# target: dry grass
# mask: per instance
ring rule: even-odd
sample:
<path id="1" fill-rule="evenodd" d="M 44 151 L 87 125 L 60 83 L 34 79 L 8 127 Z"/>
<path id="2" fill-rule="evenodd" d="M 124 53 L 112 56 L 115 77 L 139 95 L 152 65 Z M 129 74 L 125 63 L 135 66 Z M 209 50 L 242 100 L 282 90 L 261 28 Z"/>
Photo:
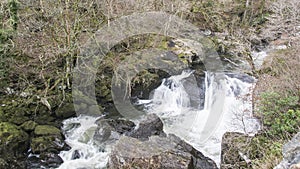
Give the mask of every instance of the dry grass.
<path id="1" fill-rule="evenodd" d="M 266 39 L 272 44 L 278 45 L 279 44 L 286 44 L 290 46 L 294 46 L 299 45 L 299 41 L 298 37 L 300 36 L 300 1 L 296 0 L 277 0 L 273 2 L 269 6 L 271 13 L 272 14 L 267 17 L 268 21 L 265 27 L 261 31 L 260 35 L 267 38 Z"/>
<path id="2" fill-rule="evenodd" d="M 260 70 L 261 74 L 259 78 L 259 81 L 256 86 L 256 93 L 267 92 L 275 92 L 280 93 L 285 96 L 292 95 L 296 96 L 300 94 L 300 56 L 299 54 L 300 50 L 300 46 L 295 46 L 295 47 L 283 50 L 281 50 L 271 53 L 266 59 L 262 69 Z"/>

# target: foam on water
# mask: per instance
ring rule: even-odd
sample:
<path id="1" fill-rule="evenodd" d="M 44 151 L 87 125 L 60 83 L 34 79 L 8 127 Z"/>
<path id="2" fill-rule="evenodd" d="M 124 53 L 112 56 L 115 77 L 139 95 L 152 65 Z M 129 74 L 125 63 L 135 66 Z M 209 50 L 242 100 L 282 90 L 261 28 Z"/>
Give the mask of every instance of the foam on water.
<path id="1" fill-rule="evenodd" d="M 255 83 L 249 83 L 249 81 L 236 78 L 236 76 L 222 75 L 217 73 L 207 72 L 205 74 L 205 91 L 199 91 L 201 92 L 205 92 L 205 97 L 204 108 L 201 110 L 190 107 L 191 98 L 189 96 L 186 91 L 190 87 L 184 85 L 184 80 L 191 75 L 191 72 L 184 72 L 180 75 L 171 77 L 171 78 L 163 80 L 162 84 L 155 90 L 150 103 L 146 104 L 146 110 L 150 113 L 155 113 L 163 119 L 165 132 L 170 133 L 174 133 L 192 145 L 207 156 L 213 159 L 218 164 L 220 163 L 221 145 L 222 136 L 226 132 L 239 132 L 247 134 L 254 134 L 260 129 L 259 121 L 252 116 L 252 107 L 251 94 Z"/>
<path id="2" fill-rule="evenodd" d="M 96 128 L 97 130 L 97 126 L 95 123 L 100 117 L 97 118 L 95 117 L 81 115 L 81 116 L 74 118 L 68 119 L 63 122 L 63 127 L 62 129 L 66 138 L 65 142 L 72 148 L 68 151 L 63 151 L 58 155 L 62 158 L 64 162 L 58 169 L 76 169 L 80 168 L 95 169 L 105 168 L 108 161 L 108 156 L 110 151 L 110 147 L 105 147 L 104 149 L 100 149 L 99 145 L 95 144 L 93 138 Z M 76 153 L 78 157 L 74 158 L 74 156 Z"/>
<path id="3" fill-rule="evenodd" d="M 143 105 L 148 113 L 155 113 L 160 116 L 164 123 L 164 131 L 167 133 L 174 133 L 192 145 L 205 155 L 211 158 L 218 164 L 220 164 L 221 144 L 222 137 L 225 132 L 239 132 L 249 134 L 253 134 L 257 132 L 260 126 L 258 121 L 252 115 L 252 90 L 255 84 L 253 78 L 244 75 L 217 73 L 205 72 L 204 89 L 196 86 L 196 82 L 188 78 L 194 78 L 193 71 L 183 71 L 182 74 L 171 77 L 163 80 L 161 85 L 153 91 L 149 100 L 139 100 L 138 104 Z M 72 169 L 85 168 L 92 169 L 105 168 L 108 160 L 112 145 L 107 144 L 102 146 L 95 143 L 93 137 L 97 128 L 96 122 L 99 118 L 80 115 L 79 117 L 68 119 L 63 122 L 63 129 L 67 144 L 72 148 L 68 151 L 64 151 L 59 154 L 65 162 L 58 169 Z M 195 96 L 198 96 L 205 91 L 205 97 L 204 106 L 199 106 L 200 102 Z M 199 103 L 197 106 L 193 103 Z"/>

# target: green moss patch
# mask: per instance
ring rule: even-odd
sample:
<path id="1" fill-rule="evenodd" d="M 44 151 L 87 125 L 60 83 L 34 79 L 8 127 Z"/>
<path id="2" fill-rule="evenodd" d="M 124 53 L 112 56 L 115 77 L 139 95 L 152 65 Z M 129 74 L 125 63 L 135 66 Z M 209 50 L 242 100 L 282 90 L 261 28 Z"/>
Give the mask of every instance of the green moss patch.
<path id="1" fill-rule="evenodd" d="M 56 135 L 59 136 L 61 135 L 61 133 L 59 129 L 53 126 L 47 125 L 40 125 L 36 126 L 36 127 L 34 131 L 34 134 L 38 136 Z"/>

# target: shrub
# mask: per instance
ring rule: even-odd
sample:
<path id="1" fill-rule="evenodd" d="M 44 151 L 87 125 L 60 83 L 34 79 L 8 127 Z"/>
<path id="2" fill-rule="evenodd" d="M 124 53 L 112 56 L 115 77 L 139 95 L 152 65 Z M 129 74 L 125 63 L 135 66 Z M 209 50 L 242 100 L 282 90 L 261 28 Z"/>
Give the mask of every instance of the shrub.
<path id="1" fill-rule="evenodd" d="M 17 30 L 18 18 L 18 13 L 17 15 L 18 9 L 18 2 L 15 0 L 8 0 L 10 1 L 0 3 L 0 22 L 1 20 L 0 27 L 0 87 L 3 87 L 3 84 L 5 84 L 5 78 L 7 77 L 9 64 L 8 66 L 8 58 L 10 55 L 11 49 L 12 49 L 14 45 L 13 40 L 13 36 L 16 30 Z"/>
<path id="2" fill-rule="evenodd" d="M 283 97 L 279 94 L 274 92 L 270 92 L 268 93 L 263 93 L 262 96 L 261 105 L 262 105 L 260 109 L 262 111 L 263 119 L 263 124 L 268 134 L 273 138 L 289 138 L 294 134 L 299 131 L 300 123 L 300 111 L 298 103 L 299 97 L 297 96 L 289 96 Z"/>

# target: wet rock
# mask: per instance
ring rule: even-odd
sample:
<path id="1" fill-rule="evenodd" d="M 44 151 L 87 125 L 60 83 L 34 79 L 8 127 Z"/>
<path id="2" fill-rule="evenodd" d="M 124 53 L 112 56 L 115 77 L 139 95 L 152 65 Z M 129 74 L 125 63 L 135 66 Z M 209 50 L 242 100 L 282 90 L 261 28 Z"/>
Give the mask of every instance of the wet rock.
<path id="1" fill-rule="evenodd" d="M 163 132 L 163 124 L 159 117 L 155 114 L 149 114 L 151 115 L 147 115 L 146 118 L 139 123 L 138 128 L 133 131 L 128 136 L 140 139 L 141 140 L 146 140 L 151 136 L 158 135 L 163 136 L 167 135 Z"/>
<path id="2" fill-rule="evenodd" d="M 99 128 L 95 131 L 94 140 L 98 141 L 102 145 L 106 143 L 114 144 L 113 150 L 110 156 L 109 168 L 183 168 L 212 169 L 217 168 L 215 163 L 210 159 L 175 135 L 170 135 L 167 137 L 163 130 L 163 124 L 158 116 L 154 114 L 151 114 L 146 116 L 139 124 L 137 128 L 132 121 L 117 119 L 119 120 L 106 119 L 102 119 L 97 122 Z"/>
<path id="3" fill-rule="evenodd" d="M 6 169 L 8 168 L 21 169 L 25 168 L 24 157 L 24 153 L 28 150 L 29 146 L 29 137 L 27 133 L 19 128 L 17 125 L 7 122 L 1 122 L 0 125 L 0 168 Z"/>
<path id="4" fill-rule="evenodd" d="M 28 149 L 28 142 L 29 142 L 28 138 L 29 138 L 27 133 L 20 129 L 15 125 L 11 123 L 7 122 L 1 122 L 0 125 L 0 154 L 10 155 L 11 154 L 20 153 L 20 154 L 24 152 Z"/>
<path id="5" fill-rule="evenodd" d="M 94 139 L 97 144 L 101 145 L 105 142 L 109 143 L 114 142 L 118 140 L 121 134 L 127 134 L 131 132 L 134 129 L 135 125 L 133 122 L 127 120 L 119 119 L 100 119 L 97 123 L 98 127 L 94 135 Z"/>
<path id="6" fill-rule="evenodd" d="M 186 152 L 188 152 L 192 155 L 193 167 L 193 168 L 198 169 L 216 169 L 217 167 L 214 161 L 211 159 L 205 156 L 204 155 L 189 144 L 182 140 L 178 137 L 176 135 L 170 134 L 169 133 L 169 138 L 178 145 L 180 145 L 176 147 Z"/>
<path id="7" fill-rule="evenodd" d="M 120 120 L 108 121 L 108 124 L 114 128 L 116 132 L 120 133 L 121 134 L 125 134 L 131 131 L 135 126 L 136 125 L 132 122 L 127 120 L 118 119 Z"/>
<path id="8" fill-rule="evenodd" d="M 113 130 L 121 134 L 125 134 L 131 131 L 132 131 L 135 126 L 135 125 L 132 121 L 121 119 L 101 119 L 96 122 L 98 126 L 102 127 L 103 125 L 107 125 L 111 127 L 112 129 Z"/>
<path id="9" fill-rule="evenodd" d="M 34 131 L 34 134 L 38 136 L 53 135 L 61 136 L 61 133 L 60 129 L 57 128 L 53 126 L 47 125 L 40 125 L 36 126 L 36 127 Z"/>
<path id="10" fill-rule="evenodd" d="M 63 150 L 64 146 L 64 142 L 61 136 L 55 136 L 51 135 L 53 136 L 44 136 L 33 138 L 31 141 L 30 148 L 31 146 L 31 151 L 34 153 L 39 153 L 47 151 L 58 151 Z"/>
<path id="11" fill-rule="evenodd" d="M 31 121 L 27 121 L 22 124 L 21 127 L 22 128 L 26 131 L 28 132 L 33 131 L 38 124 L 36 122 L 29 120 Z"/>
<path id="12" fill-rule="evenodd" d="M 81 156 L 78 150 L 75 150 L 73 154 L 72 155 L 72 159 L 71 157 L 72 160 L 77 159 L 79 159 Z"/>
<path id="13" fill-rule="evenodd" d="M 102 143 L 106 141 L 114 141 L 118 140 L 120 136 L 124 134 L 125 135 L 142 140 L 147 140 L 149 137 L 154 135 L 165 136 L 165 134 L 163 131 L 163 124 L 159 117 L 155 114 L 151 114 L 147 116 L 146 115 L 145 119 L 140 122 L 137 128 L 135 128 L 135 124 L 132 122 L 127 120 L 119 119 L 102 119 L 97 122 L 98 126 L 98 128 L 95 133 L 94 138 L 97 142 Z"/>
<path id="14" fill-rule="evenodd" d="M 64 142 L 60 131 L 59 129 L 53 126 L 47 125 L 39 125 L 35 127 L 34 134 L 36 137 L 31 139 L 31 149 L 33 153 L 39 153 L 47 151 L 58 151 L 62 150 L 64 146 Z"/>
<path id="15" fill-rule="evenodd" d="M 60 166 L 60 164 L 64 163 L 63 162 L 62 158 L 59 155 L 55 153 L 49 152 L 43 152 L 45 153 L 41 153 L 40 158 L 42 162 L 42 164 L 49 167 L 50 168 L 56 168 Z"/>
<path id="16" fill-rule="evenodd" d="M 164 168 L 191 169 L 200 167 L 199 169 L 206 167 L 205 169 L 212 169 L 217 168 L 215 163 L 211 160 L 203 156 L 202 158 L 209 161 L 203 163 L 209 165 L 202 165 L 204 166 L 197 165 L 197 158 L 187 149 L 187 145 L 181 145 L 182 141 L 177 137 L 174 136 L 170 137 L 166 137 L 152 136 L 146 141 L 142 141 L 138 139 L 125 136 L 122 136 L 119 140 L 114 147 L 110 156 L 110 160 L 107 168 Z M 192 149 L 191 146 L 188 148 Z"/>
<path id="17" fill-rule="evenodd" d="M 286 169 L 291 167 L 291 168 L 295 169 L 295 168 L 297 169 L 297 165 L 299 169 L 300 167 L 299 168 L 300 161 L 300 132 L 299 132 L 287 143 L 283 146 L 283 154 L 284 158 L 282 162 L 273 169 Z"/>
<path id="18" fill-rule="evenodd" d="M 47 168 L 45 169 L 52 168 L 56 168 L 60 166 L 63 162 L 63 161 L 59 155 L 55 153 L 49 152 L 45 152 L 47 153 L 42 153 L 38 156 L 34 155 L 29 156 L 26 162 L 27 162 L 27 169 L 36 169 Z"/>

